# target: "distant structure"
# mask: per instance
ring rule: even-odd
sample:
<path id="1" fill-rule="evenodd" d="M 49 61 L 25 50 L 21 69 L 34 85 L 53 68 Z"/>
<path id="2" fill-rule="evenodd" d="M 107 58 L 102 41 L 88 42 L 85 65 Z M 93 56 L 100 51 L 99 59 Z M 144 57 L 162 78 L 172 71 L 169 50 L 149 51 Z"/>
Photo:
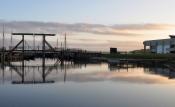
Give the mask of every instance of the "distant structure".
<path id="1" fill-rule="evenodd" d="M 116 53 L 117 53 L 117 48 L 110 48 L 110 52 L 111 54 Z"/>
<path id="2" fill-rule="evenodd" d="M 151 53 L 164 54 L 171 53 L 175 53 L 175 35 L 169 35 L 171 37 L 168 39 L 152 40 L 146 41 L 143 42 L 144 46 L 144 51 L 146 51 L 148 46 Z"/>

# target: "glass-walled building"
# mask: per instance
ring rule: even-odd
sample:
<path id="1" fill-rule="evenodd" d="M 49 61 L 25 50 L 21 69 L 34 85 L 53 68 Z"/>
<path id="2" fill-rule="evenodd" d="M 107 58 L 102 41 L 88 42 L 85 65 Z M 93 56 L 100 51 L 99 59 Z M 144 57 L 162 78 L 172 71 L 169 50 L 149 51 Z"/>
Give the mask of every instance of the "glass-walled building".
<path id="1" fill-rule="evenodd" d="M 144 50 L 148 49 L 151 51 L 149 52 L 161 54 L 171 53 L 175 53 L 175 36 L 174 35 L 170 35 L 170 38 L 168 39 L 152 40 L 146 41 L 143 42 L 144 46 Z"/>

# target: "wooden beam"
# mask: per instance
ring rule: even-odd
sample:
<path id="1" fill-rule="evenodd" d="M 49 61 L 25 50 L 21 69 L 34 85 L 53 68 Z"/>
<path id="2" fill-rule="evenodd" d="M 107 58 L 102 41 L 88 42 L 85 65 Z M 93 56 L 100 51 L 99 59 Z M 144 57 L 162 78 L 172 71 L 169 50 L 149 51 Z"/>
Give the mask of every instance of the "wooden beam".
<path id="1" fill-rule="evenodd" d="M 45 39 L 45 42 L 49 47 L 52 51 L 56 51 L 55 50 Z"/>
<path id="2" fill-rule="evenodd" d="M 9 51 L 12 52 L 24 41 L 22 39 L 14 48 Z"/>
<path id="3" fill-rule="evenodd" d="M 12 33 L 12 35 L 29 35 L 27 36 L 31 35 L 34 36 L 32 35 L 39 36 L 44 36 L 42 35 L 49 36 L 55 36 L 57 34 L 53 34 L 41 33 Z"/>

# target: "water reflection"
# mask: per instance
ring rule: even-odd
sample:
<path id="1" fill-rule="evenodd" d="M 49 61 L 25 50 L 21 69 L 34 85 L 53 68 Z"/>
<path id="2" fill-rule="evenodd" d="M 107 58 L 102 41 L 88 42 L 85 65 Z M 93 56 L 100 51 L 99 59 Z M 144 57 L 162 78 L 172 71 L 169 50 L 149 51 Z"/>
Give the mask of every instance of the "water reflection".
<path id="1" fill-rule="evenodd" d="M 1 84 L 7 83 L 18 84 L 51 84 L 60 82 L 64 82 L 65 83 L 66 81 L 71 82 L 88 82 L 107 81 L 122 82 L 143 83 L 155 84 L 155 83 L 159 84 L 166 83 L 175 83 L 175 72 L 163 66 L 158 65 L 156 64 L 146 65 L 135 63 L 113 64 L 108 64 L 104 63 L 94 64 L 65 62 L 61 62 L 55 59 L 46 59 L 46 61 L 42 59 L 38 59 L 34 61 L 31 61 L 14 62 L 3 65 L 1 65 L 0 74 L 1 72 Z"/>
<path id="2" fill-rule="evenodd" d="M 162 76 L 167 77 L 170 79 L 174 79 L 175 77 L 175 71 L 172 70 L 162 65 L 153 64 L 151 65 L 146 65 L 135 63 L 130 64 L 126 63 L 128 64 L 114 64 L 116 65 L 112 64 L 109 64 L 108 66 L 110 71 L 114 72 L 118 71 L 119 72 L 124 70 L 124 69 L 128 71 L 128 69 L 140 68 L 144 68 L 144 73 L 146 73 L 154 75 L 158 75 Z"/>
<path id="3" fill-rule="evenodd" d="M 110 65 L 105 63 L 91 64 L 86 63 L 84 64 L 80 63 L 62 62 L 62 63 L 54 59 L 46 59 L 44 66 L 42 59 L 38 59 L 34 61 L 15 62 L 6 64 L 0 68 L 0 99 L 2 99 L 0 102 L 0 106 L 5 107 L 59 107 L 57 106 L 66 107 L 72 107 L 72 105 L 78 107 L 118 107 L 116 106 L 123 107 L 174 107 L 174 97 L 175 99 L 174 87 L 175 81 L 174 76 L 174 72 L 162 66 L 154 64 L 148 65 L 136 64 L 124 63 L 126 64 Z M 164 96 L 164 99 L 161 97 Z"/>

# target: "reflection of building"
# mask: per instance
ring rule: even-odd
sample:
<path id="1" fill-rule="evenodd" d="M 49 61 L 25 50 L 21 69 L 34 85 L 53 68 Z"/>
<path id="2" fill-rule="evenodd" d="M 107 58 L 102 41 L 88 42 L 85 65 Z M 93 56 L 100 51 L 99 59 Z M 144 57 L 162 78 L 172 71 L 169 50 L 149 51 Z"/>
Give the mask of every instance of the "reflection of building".
<path id="1" fill-rule="evenodd" d="M 127 72 L 129 68 L 136 68 L 138 66 L 135 64 L 131 64 L 125 63 L 127 64 L 123 63 L 119 63 L 117 64 L 108 64 L 108 68 L 110 71 L 114 71 L 114 73 L 117 69 L 118 71 L 123 70 L 127 70 Z"/>
<path id="2" fill-rule="evenodd" d="M 156 40 L 144 41 L 143 45 L 144 43 L 144 47 L 145 51 L 147 46 L 150 48 L 150 52 L 155 53 L 159 53 L 163 54 L 170 53 L 175 53 L 175 36 L 171 35 L 170 34 L 170 39 L 164 39 Z"/>
<path id="3" fill-rule="evenodd" d="M 166 77 L 170 79 L 175 79 L 175 71 L 172 70 L 163 66 L 157 66 L 153 64 L 154 65 L 147 65 L 149 66 L 144 65 L 140 64 L 142 65 L 135 63 L 136 64 L 132 63 L 123 64 L 125 63 L 121 64 L 123 63 L 119 64 L 108 64 L 108 67 L 110 71 L 114 72 L 122 70 L 128 70 L 130 68 L 134 68 L 132 69 L 142 67 L 144 68 L 144 72 L 148 74 L 151 74 L 158 75 Z"/>
<path id="4" fill-rule="evenodd" d="M 170 79 L 175 79 L 175 72 L 174 72 L 167 68 L 163 68 L 157 67 L 159 68 L 154 67 L 152 68 L 146 68 L 143 70 L 147 73 L 154 74 L 162 76 L 167 77 Z"/>

